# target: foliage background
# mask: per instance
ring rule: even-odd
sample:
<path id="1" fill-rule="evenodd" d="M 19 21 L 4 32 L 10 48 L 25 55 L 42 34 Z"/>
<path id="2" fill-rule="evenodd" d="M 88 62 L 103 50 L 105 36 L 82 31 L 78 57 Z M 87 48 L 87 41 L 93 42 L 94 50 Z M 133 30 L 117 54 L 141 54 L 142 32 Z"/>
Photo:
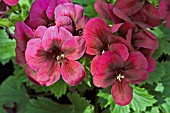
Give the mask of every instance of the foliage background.
<path id="1" fill-rule="evenodd" d="M 28 16 L 31 5 L 34 0 L 20 0 L 18 5 L 9 8 L 10 10 L 5 17 L 0 19 L 0 60 L 1 64 L 0 75 L 0 113 L 67 113 L 65 112 L 74 113 L 94 113 L 92 112 L 100 113 L 98 112 L 107 113 L 147 113 L 170 113 L 170 48 L 170 30 L 166 29 L 164 21 L 161 26 L 156 27 L 154 30 L 149 30 L 157 36 L 159 44 L 159 48 L 155 51 L 154 56 L 157 62 L 157 66 L 155 71 L 150 74 L 149 79 L 145 83 L 138 85 L 133 85 L 133 94 L 134 96 L 132 101 L 129 105 L 122 107 L 115 104 L 110 93 L 111 86 L 105 89 L 99 89 L 94 87 L 91 80 L 91 76 L 89 71 L 90 59 L 81 58 L 80 61 L 85 67 L 87 72 L 87 76 L 83 82 L 79 85 L 75 87 L 70 87 L 61 79 L 53 85 L 48 87 L 41 87 L 33 85 L 27 78 L 24 72 L 24 68 L 17 65 L 15 61 L 15 49 L 16 43 L 13 36 L 15 25 L 17 21 L 23 21 Z M 84 14 L 92 18 L 96 16 L 99 16 L 95 10 L 93 5 L 96 0 L 73 0 L 73 2 L 82 5 L 84 8 Z M 149 1 L 158 8 L 159 0 L 151 0 Z M 116 0 L 108 0 L 106 1 L 111 2 L 114 4 Z M 6 75 L 3 74 L 8 72 L 11 73 Z M 13 70 L 10 72 L 8 71 Z"/>

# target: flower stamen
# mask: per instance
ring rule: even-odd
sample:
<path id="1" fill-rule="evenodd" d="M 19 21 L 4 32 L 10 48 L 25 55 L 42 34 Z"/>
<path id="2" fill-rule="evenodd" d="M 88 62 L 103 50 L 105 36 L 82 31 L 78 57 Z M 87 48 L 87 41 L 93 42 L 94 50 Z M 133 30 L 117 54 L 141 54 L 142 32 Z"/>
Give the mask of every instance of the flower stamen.
<path id="1" fill-rule="evenodd" d="M 116 79 L 120 81 L 121 83 L 121 79 L 125 77 L 124 76 L 120 74 L 119 74 Z"/>

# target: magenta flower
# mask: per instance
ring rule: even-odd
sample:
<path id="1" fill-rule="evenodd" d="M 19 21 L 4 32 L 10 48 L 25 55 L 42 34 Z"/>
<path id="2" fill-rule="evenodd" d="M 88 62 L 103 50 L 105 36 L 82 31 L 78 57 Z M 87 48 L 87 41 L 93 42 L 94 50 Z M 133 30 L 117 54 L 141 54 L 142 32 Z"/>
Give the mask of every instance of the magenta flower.
<path id="1" fill-rule="evenodd" d="M 109 14 L 109 19 L 107 18 L 105 19 L 111 20 L 110 19 L 110 15 L 112 19 L 112 20 L 115 24 L 125 22 L 130 22 L 140 26 L 142 26 L 142 28 L 152 28 L 161 24 L 161 19 L 160 21 L 159 13 L 155 7 L 146 0 L 145 1 L 139 0 L 125 0 L 127 1 L 121 0 L 117 0 L 115 4 L 115 6 L 113 6 L 110 4 L 106 5 L 106 2 L 104 6 L 105 6 L 107 10 L 101 10 L 104 8 L 100 6 L 103 4 L 103 3 L 98 0 L 95 4 L 95 8 L 98 13 L 103 17 L 105 18 L 106 16 L 106 14 Z"/>
<path id="2" fill-rule="evenodd" d="M 89 19 L 89 17 L 85 16 L 83 16 L 83 12 L 84 10 L 82 6 L 76 4 L 68 3 L 64 3 L 66 4 L 61 4 L 56 7 L 55 10 L 55 22 L 57 26 L 61 26 L 64 27 L 71 32 L 75 36 L 81 36 L 83 32 L 83 30 L 85 26 L 85 25 Z"/>
<path id="3" fill-rule="evenodd" d="M 39 26 L 47 26 L 45 27 L 53 26 L 55 25 L 54 14 L 55 8 L 57 5 L 69 2 L 73 2 L 70 0 L 35 0 L 32 5 L 30 10 L 30 14 L 26 21 L 25 22 L 27 25 L 33 29 L 35 29 Z"/>
<path id="4" fill-rule="evenodd" d="M 132 52 L 129 54 L 128 50 L 125 45 L 121 44 L 114 44 L 109 48 L 111 48 L 110 51 L 106 52 L 101 56 L 99 57 L 96 67 L 98 71 L 96 73 L 93 77 L 93 82 L 95 86 L 105 88 L 111 85 L 112 85 L 112 89 L 111 92 L 115 102 L 119 105 L 122 106 L 129 104 L 131 102 L 133 94 L 132 91 L 132 87 L 131 89 L 130 84 L 138 84 L 144 81 L 148 78 L 148 72 L 147 70 L 148 66 L 146 58 L 144 57 L 142 53 L 138 52 L 139 51 Z"/>
<path id="5" fill-rule="evenodd" d="M 166 22 L 166 27 L 170 29 L 170 1 L 168 0 L 161 0 L 159 4 L 159 9 L 160 15 Z"/>
<path id="6" fill-rule="evenodd" d="M 144 30 L 137 29 L 139 28 L 133 24 L 132 24 L 128 22 L 124 22 L 126 23 L 115 24 L 113 25 L 112 30 L 113 33 L 116 32 L 121 36 L 125 38 L 131 51 L 137 50 L 143 53 L 144 55 L 148 60 L 148 71 L 150 72 L 154 70 L 156 66 L 155 60 L 152 57 L 153 52 L 154 54 L 154 50 L 158 48 L 158 41 L 155 35 L 149 31 L 145 29 L 146 30 L 142 29 Z"/>
<path id="7" fill-rule="evenodd" d="M 19 0 L 3 0 L 7 5 L 12 6 L 13 6 L 17 4 Z M 2 0 L 0 0 L 0 1 L 1 1 Z"/>
<path id="8" fill-rule="evenodd" d="M 84 78 L 86 74 L 85 75 L 85 70 L 84 68 L 79 62 L 75 61 L 82 57 L 85 51 L 85 42 L 83 38 L 77 36 L 73 37 L 71 33 L 64 28 L 55 26 L 54 26 L 47 28 L 43 36 L 43 37 L 32 39 L 28 42 L 27 47 L 25 53 L 27 64 L 26 70 L 25 70 L 27 75 L 35 84 L 48 86 L 54 83 L 59 80 L 61 74 L 64 81 L 69 84 L 69 85 L 74 86 L 80 83 Z"/>
<path id="9" fill-rule="evenodd" d="M 92 61 L 91 64 L 91 71 L 92 75 L 94 75 L 96 71 L 95 67 L 96 63 L 97 60 L 99 56 L 101 56 L 104 52 L 108 51 L 111 44 L 115 43 L 119 43 L 126 44 L 126 42 L 123 38 L 112 34 L 111 29 L 106 22 L 104 22 L 101 18 L 95 17 L 97 18 L 90 19 L 87 23 L 84 30 L 84 34 L 83 37 L 85 38 L 87 47 L 86 52 L 87 54 L 91 55 L 95 55 L 95 56 Z"/>

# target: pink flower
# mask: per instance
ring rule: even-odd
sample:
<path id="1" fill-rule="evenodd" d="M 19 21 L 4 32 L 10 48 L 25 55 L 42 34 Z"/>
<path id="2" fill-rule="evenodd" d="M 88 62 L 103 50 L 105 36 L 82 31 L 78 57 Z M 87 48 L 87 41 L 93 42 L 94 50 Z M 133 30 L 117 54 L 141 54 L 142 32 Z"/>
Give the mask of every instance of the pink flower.
<path id="1" fill-rule="evenodd" d="M 155 35 L 153 34 L 149 31 L 145 29 L 138 29 L 138 27 L 131 23 L 127 22 L 124 23 L 116 24 L 113 25 L 112 30 L 113 33 L 116 32 L 121 36 L 125 38 L 131 50 L 132 51 L 137 50 L 143 53 L 144 55 L 148 60 L 148 65 L 149 63 L 148 70 L 149 72 L 153 71 L 155 69 L 156 65 L 155 61 L 152 57 L 153 52 L 154 54 L 155 49 L 159 48 L 158 47 L 158 41 Z"/>
<path id="2" fill-rule="evenodd" d="M 111 6 L 113 5 L 111 4 L 106 5 L 106 3 L 104 3 L 99 0 L 95 3 L 95 8 L 98 13 L 103 17 L 109 20 L 110 20 L 110 17 L 115 24 L 125 22 L 130 22 L 140 26 L 142 26 L 142 28 L 152 28 L 161 24 L 161 19 L 160 21 L 159 13 L 155 7 L 146 0 L 144 2 L 141 0 L 117 0 L 115 4 L 115 6 Z M 104 6 L 106 9 L 107 10 L 102 10 L 103 8 Z M 105 17 L 109 14 L 108 18 Z M 102 4 L 105 4 L 103 7 Z"/>
<path id="3" fill-rule="evenodd" d="M 45 27 L 53 26 L 55 25 L 54 14 L 55 9 L 57 5 L 65 3 L 72 2 L 71 0 L 35 0 L 32 5 L 30 10 L 30 14 L 28 18 L 25 21 L 25 22 L 30 28 L 35 29 L 39 26 L 47 26 Z"/>
<path id="4" fill-rule="evenodd" d="M 159 4 L 159 9 L 160 15 L 166 22 L 166 27 L 170 29 L 170 1 L 168 0 L 161 0 Z"/>
<path id="5" fill-rule="evenodd" d="M 106 22 L 104 22 L 101 18 L 95 17 L 97 18 L 90 19 L 87 23 L 84 30 L 84 34 L 83 37 L 85 38 L 87 47 L 86 52 L 87 54 L 91 55 L 95 55 L 95 56 L 92 61 L 91 64 L 91 71 L 92 75 L 94 75 L 96 71 L 95 67 L 97 59 L 105 52 L 109 50 L 110 45 L 114 43 L 119 43 L 126 44 L 126 42 L 123 38 L 112 34 L 111 29 Z"/>
<path id="6" fill-rule="evenodd" d="M 129 54 L 128 50 L 125 45 L 121 44 L 112 44 L 110 48 L 110 51 L 106 52 L 101 56 L 99 58 L 97 61 L 96 66 L 98 67 L 96 67 L 98 71 L 96 73 L 93 77 L 93 82 L 95 86 L 105 88 L 111 85 L 112 85 L 112 89 L 111 92 L 115 102 L 119 105 L 122 106 L 129 104 L 131 102 L 133 94 L 132 91 L 132 89 L 129 84 L 138 84 L 144 81 L 148 78 L 148 72 L 147 70 L 148 66 L 146 58 L 144 57 L 142 53 L 138 52 L 139 51 L 132 52 Z"/>
<path id="7" fill-rule="evenodd" d="M 10 6 L 13 6 L 17 4 L 19 0 L 3 0 L 4 2 Z M 0 1 L 1 1 L 2 0 L 0 0 Z"/>
<path id="8" fill-rule="evenodd" d="M 38 38 L 32 39 L 28 41 L 27 47 L 25 53 L 26 58 L 27 66 L 25 70 L 27 75 L 30 79 L 32 81 L 36 84 L 39 85 L 43 85 L 48 86 L 54 83 L 60 79 L 60 73 L 62 76 L 63 80 L 67 83 L 72 86 L 74 86 L 78 84 L 84 79 L 85 75 L 85 70 L 84 68 L 79 62 L 75 61 L 82 57 L 85 51 L 85 42 L 83 38 L 77 36 L 73 37 L 73 35 L 68 31 L 65 28 L 54 26 L 47 28 L 44 34 Z"/>

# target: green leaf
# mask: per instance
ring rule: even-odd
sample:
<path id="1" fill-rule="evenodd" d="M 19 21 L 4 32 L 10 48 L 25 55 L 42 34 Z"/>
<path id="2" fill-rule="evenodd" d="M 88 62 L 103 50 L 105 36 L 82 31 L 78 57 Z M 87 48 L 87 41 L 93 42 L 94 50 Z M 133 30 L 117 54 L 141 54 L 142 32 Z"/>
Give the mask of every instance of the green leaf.
<path id="1" fill-rule="evenodd" d="M 56 103 L 49 99 L 42 97 L 38 97 L 37 100 L 33 99 L 31 99 L 29 103 L 27 105 L 27 111 L 24 113 L 72 113 L 71 110 L 72 112 L 73 106 L 71 105 L 63 105 Z"/>
<path id="2" fill-rule="evenodd" d="M 165 96 L 169 96 L 170 98 L 170 89 L 169 91 L 170 87 L 170 74 L 169 76 L 170 72 L 170 62 L 165 62 L 164 65 L 165 69 L 165 73 L 166 73 L 164 77 L 162 77 L 162 84 L 164 87 L 163 93 Z"/>
<path id="3" fill-rule="evenodd" d="M 165 74 L 165 68 L 163 64 L 165 63 L 157 63 L 156 68 L 153 72 L 150 73 L 149 78 L 143 83 L 154 84 L 152 83 L 157 83 L 161 81 L 161 76 L 162 78 Z"/>
<path id="4" fill-rule="evenodd" d="M 110 108 L 110 112 L 113 113 L 130 113 L 130 106 L 128 105 L 124 106 L 120 106 L 116 104 L 115 105 L 115 106 Z M 113 106 L 113 105 L 112 104 L 112 106 Z"/>
<path id="5" fill-rule="evenodd" d="M 140 113 L 141 111 L 145 111 L 147 107 L 153 106 L 154 103 L 156 103 L 156 99 L 155 101 L 154 96 L 150 95 L 147 91 L 146 89 L 137 87 L 133 87 L 133 98 L 130 104 L 131 108 L 136 112 L 134 113 Z"/>
<path id="6" fill-rule="evenodd" d="M 59 98 L 66 93 L 67 88 L 67 84 L 61 79 L 54 84 L 50 86 L 50 90 L 52 94 L 53 94 L 58 98 Z"/>
<path id="7" fill-rule="evenodd" d="M 100 106 L 102 109 L 108 107 L 110 104 L 111 106 L 115 104 L 114 103 L 112 95 L 110 94 L 111 92 L 111 87 L 109 87 L 104 89 L 99 90 L 98 94 L 96 95 L 99 97 L 98 102 Z"/>
<path id="8" fill-rule="evenodd" d="M 94 111 L 94 109 L 92 105 L 90 105 L 90 101 L 86 100 L 85 99 L 85 98 L 80 97 L 80 95 L 76 93 L 71 94 L 71 93 L 67 95 L 69 99 L 73 105 L 74 106 L 73 113 L 93 113 Z"/>
<path id="9" fill-rule="evenodd" d="M 170 98 L 167 98 L 165 99 L 166 103 L 162 104 L 161 107 L 162 113 L 170 113 Z"/>
<path id="10" fill-rule="evenodd" d="M 26 89 L 20 82 L 16 77 L 12 76 L 9 77 L 4 81 L 0 87 L 0 111 L 4 111 L 2 107 L 2 105 L 7 104 L 7 105 L 9 104 L 13 104 L 15 101 L 17 104 L 17 113 L 24 113 L 25 109 L 25 105 L 28 103 L 29 99 L 29 97 L 27 93 Z"/>
<path id="11" fill-rule="evenodd" d="M 14 57 L 15 57 L 15 49 L 16 43 L 14 39 L 13 40 L 9 39 L 4 29 L 2 30 L 0 30 L 0 35 L 1 33 L 0 37 L 0 41 L 1 39 L 0 44 L 0 60 L 4 65 L 9 60 Z"/>
<path id="12" fill-rule="evenodd" d="M 13 26 L 13 23 L 8 20 L 10 19 L 4 18 L 0 18 L 0 26 L 9 27 Z"/>

